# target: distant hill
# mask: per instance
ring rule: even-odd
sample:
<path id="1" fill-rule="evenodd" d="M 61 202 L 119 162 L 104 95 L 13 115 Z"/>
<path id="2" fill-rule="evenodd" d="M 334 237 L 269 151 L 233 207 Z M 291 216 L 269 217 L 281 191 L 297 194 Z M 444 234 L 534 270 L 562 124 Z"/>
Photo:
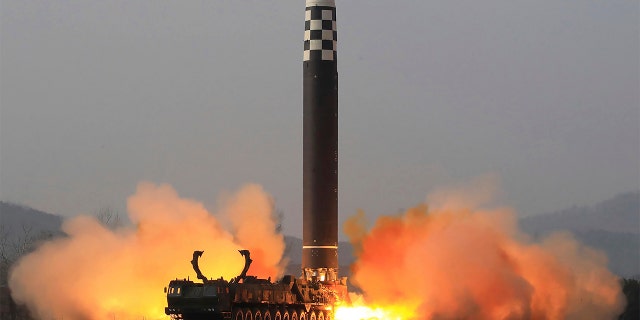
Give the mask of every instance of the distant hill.
<path id="1" fill-rule="evenodd" d="M 621 194 L 592 206 L 578 207 L 573 207 L 553 213 L 527 217 L 520 219 L 520 225 L 523 230 L 535 238 L 540 238 L 554 231 L 565 230 L 572 232 L 580 241 L 590 246 L 605 252 L 609 258 L 611 270 L 619 275 L 627 277 L 640 275 L 640 192 Z M 9 243 L 23 236 L 28 232 L 30 237 L 37 238 L 47 234 L 59 234 L 62 221 L 62 217 L 19 205 L 0 201 L 0 236 L 9 239 Z M 302 246 L 302 240 L 294 237 L 285 236 L 286 248 L 285 254 L 290 261 L 287 273 L 299 275 L 300 269 Z M 339 242 L 339 257 L 341 273 L 347 275 L 350 264 L 354 261 L 353 248 L 349 242 Z"/>
<path id="2" fill-rule="evenodd" d="M 5 237 L 10 243 L 26 236 L 33 238 L 39 238 L 46 235 L 58 234 L 63 220 L 61 216 L 55 215 L 16 204 L 0 201 L 0 237 Z"/>
<path id="3" fill-rule="evenodd" d="M 609 266 L 612 271 L 620 276 L 629 277 L 640 275 L 640 192 L 621 194 L 592 206 L 579 207 L 575 206 L 558 212 L 522 218 L 520 224 L 523 230 L 535 238 L 541 238 L 553 232 L 563 230 L 572 232 L 579 241 L 591 247 L 604 251 L 609 259 Z"/>
<path id="4" fill-rule="evenodd" d="M 640 192 L 621 194 L 592 206 L 578 207 L 573 207 L 556 212 L 522 218 L 519 222 L 522 230 L 536 238 L 541 238 L 555 231 L 568 231 L 574 234 L 579 241 L 591 247 L 605 252 L 609 259 L 609 267 L 614 273 L 624 277 L 637 277 L 640 273 Z M 287 245 L 286 254 L 291 260 L 287 272 L 293 274 L 300 274 L 302 240 L 288 235 L 285 239 Z M 341 274 L 347 275 L 350 271 L 349 266 L 354 262 L 353 248 L 349 242 L 339 242 L 339 258 Z"/>
<path id="5" fill-rule="evenodd" d="M 546 214 L 527 217 L 522 219 L 521 223 L 527 232 L 532 233 L 546 233 L 554 230 L 565 229 L 577 232 L 583 232 L 593 230 L 600 230 L 618 233 L 640 233 L 640 192 L 621 194 L 592 206 L 580 207 L 575 206 L 561 211 Z"/>
<path id="6" fill-rule="evenodd" d="M 5 202 L 0 202 L 0 288 L 4 288 L 7 284 L 8 271 L 12 263 L 20 256 L 33 249 L 34 245 L 40 241 L 49 238 L 54 235 L 60 234 L 60 228 L 62 221 L 61 217 L 19 205 Z M 6 291 L 3 296 L 6 300 Z"/>

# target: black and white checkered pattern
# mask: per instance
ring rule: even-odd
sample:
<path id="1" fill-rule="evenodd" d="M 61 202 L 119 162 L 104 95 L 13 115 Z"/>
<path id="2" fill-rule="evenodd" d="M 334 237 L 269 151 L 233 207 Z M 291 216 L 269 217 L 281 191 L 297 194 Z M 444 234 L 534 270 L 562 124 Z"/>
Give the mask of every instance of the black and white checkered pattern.
<path id="1" fill-rule="evenodd" d="M 305 17 L 304 52 L 303 61 L 322 60 L 336 61 L 337 55 L 337 50 L 336 10 L 335 7 L 323 6 L 306 6 Z"/>

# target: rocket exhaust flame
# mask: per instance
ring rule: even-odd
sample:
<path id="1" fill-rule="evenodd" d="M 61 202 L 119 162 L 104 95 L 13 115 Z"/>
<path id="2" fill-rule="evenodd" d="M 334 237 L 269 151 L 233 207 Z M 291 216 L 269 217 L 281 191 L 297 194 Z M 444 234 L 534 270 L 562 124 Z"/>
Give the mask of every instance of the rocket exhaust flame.
<path id="1" fill-rule="evenodd" d="M 396 319 L 616 319 L 623 309 L 624 300 L 618 279 L 607 270 L 605 255 L 581 245 L 570 234 L 555 234 L 538 243 L 532 241 L 518 229 L 514 213 L 508 208 L 488 208 L 472 199 L 485 200 L 476 193 L 470 196 L 455 192 L 444 192 L 430 198 L 430 208 L 424 205 L 413 208 L 401 215 L 381 217 L 370 230 L 366 230 L 362 213 L 347 222 L 346 229 L 356 247 L 357 260 L 353 266 L 352 281 L 362 289 L 368 302 L 380 306 L 391 306 L 380 310 L 392 312 L 394 306 L 409 307 L 399 314 L 389 313 Z M 369 319 L 368 310 L 356 316 L 351 314 L 348 319 Z"/>
<path id="2" fill-rule="evenodd" d="M 424 205 L 408 210 L 403 215 L 381 217 L 370 230 L 365 227 L 364 214 L 357 215 L 347 222 L 345 229 L 356 246 L 357 260 L 353 266 L 353 280 L 363 291 L 363 296 L 350 295 L 353 305 L 336 307 L 335 320 L 486 319 L 614 319 L 624 306 L 619 282 L 606 268 L 606 259 L 599 253 L 580 245 L 569 235 L 559 233 L 536 244 L 518 230 L 513 212 L 505 208 L 487 208 L 458 194 L 429 198 L 429 209 Z M 79 217 L 66 222 L 63 229 L 69 236 L 48 242 L 20 261 L 11 272 L 10 285 L 16 300 L 26 304 L 39 319 L 164 319 L 162 311 L 165 304 L 162 289 L 169 278 L 192 276 L 189 262 L 194 248 L 204 249 L 209 257 L 201 260 L 203 270 L 230 280 L 242 268 L 243 262 L 236 249 L 247 248 L 267 258 L 254 260 L 250 273 L 275 277 L 281 274 L 282 236 L 273 232 L 275 223 L 271 215 L 271 201 L 257 185 L 245 187 L 224 204 L 221 215 L 239 216 L 254 213 L 247 226 L 233 222 L 235 232 L 224 231 L 217 216 L 212 216 L 197 202 L 181 198 L 168 185 L 159 186 L 143 183 L 129 200 L 130 217 L 137 227 L 113 231 L 106 229 L 91 217 Z M 269 245 L 250 246 L 246 234 L 259 233 L 259 240 L 268 241 Z M 264 226 L 263 231 L 247 229 Z"/>
<path id="3" fill-rule="evenodd" d="M 368 303 L 365 301 L 363 296 L 352 293 L 350 295 L 351 304 L 336 307 L 335 318 L 337 320 L 396 320 L 417 319 L 414 313 L 415 306 L 408 302 L 403 303 L 403 305 L 392 305 L 379 306 Z"/>
<path id="4" fill-rule="evenodd" d="M 163 312 L 166 304 L 163 288 L 170 279 L 194 276 L 189 262 L 195 247 L 204 250 L 208 254 L 201 262 L 201 267 L 216 277 L 233 278 L 242 269 L 244 262 L 237 249 L 249 249 L 257 257 L 251 269 L 253 274 L 262 277 L 279 277 L 283 271 L 283 265 L 280 261 L 284 250 L 283 236 L 275 232 L 276 222 L 272 214 L 272 201 L 258 185 L 247 185 L 224 202 L 218 215 L 212 215 L 198 202 L 181 198 L 170 186 L 141 183 L 136 194 L 130 197 L 128 203 L 129 216 L 136 227 L 123 228 L 113 231 L 105 228 L 92 217 L 82 216 L 66 221 L 62 227 L 67 236 L 49 241 L 19 261 L 12 270 L 9 282 L 15 301 L 26 304 L 37 319 L 167 319 Z M 225 230 L 219 221 L 222 216 L 231 221 L 232 231 Z"/>

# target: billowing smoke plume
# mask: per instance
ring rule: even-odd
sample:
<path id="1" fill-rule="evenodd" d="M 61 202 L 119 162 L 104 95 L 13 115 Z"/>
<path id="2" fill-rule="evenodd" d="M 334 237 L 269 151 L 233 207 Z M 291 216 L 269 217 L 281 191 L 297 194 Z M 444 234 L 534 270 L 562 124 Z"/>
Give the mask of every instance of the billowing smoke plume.
<path id="1" fill-rule="evenodd" d="M 255 259 L 249 274 L 264 277 L 277 277 L 283 272 L 281 258 L 284 251 L 283 235 L 276 233 L 276 222 L 272 215 L 272 201 L 258 185 L 247 185 L 222 203 L 219 216 L 211 215 L 199 202 L 181 198 L 170 186 L 141 183 L 136 193 L 128 199 L 129 216 L 135 227 L 123 228 L 113 231 L 106 228 L 92 217 L 80 216 L 65 222 L 62 227 L 67 236 L 44 243 L 34 252 L 22 258 L 11 272 L 9 283 L 15 300 L 20 303 L 25 303 L 39 319 L 146 319 L 163 318 L 163 309 L 166 304 L 163 288 L 173 278 L 195 278 L 190 262 L 194 250 L 205 250 L 199 265 L 204 274 L 213 278 L 223 277 L 229 279 L 237 275 L 243 268 L 244 260 L 236 250 L 247 249 L 261 258 Z M 221 214 L 233 223 L 233 231 L 225 230 L 219 221 Z"/>
<path id="2" fill-rule="evenodd" d="M 381 217 L 370 230 L 366 230 L 364 214 L 359 214 L 347 222 L 346 231 L 356 246 L 357 261 L 353 266 L 352 281 L 362 289 L 368 302 L 373 306 L 384 306 L 389 310 L 404 308 L 400 315 L 392 313 L 383 319 L 615 319 L 622 310 L 624 301 L 618 279 L 606 269 L 607 260 L 603 254 L 579 244 L 569 233 L 558 233 L 536 243 L 519 231 L 515 214 L 509 208 L 491 208 L 486 206 L 489 192 L 477 192 L 488 189 L 481 184 L 472 192 L 451 191 L 441 192 L 430 197 L 427 204 L 413 208 L 400 215 Z"/>

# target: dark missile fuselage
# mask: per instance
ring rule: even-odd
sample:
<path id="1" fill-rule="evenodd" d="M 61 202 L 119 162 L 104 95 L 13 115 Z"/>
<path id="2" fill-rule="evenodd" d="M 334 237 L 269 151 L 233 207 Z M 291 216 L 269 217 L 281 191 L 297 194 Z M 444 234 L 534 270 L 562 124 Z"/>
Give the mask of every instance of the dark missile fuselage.
<path id="1" fill-rule="evenodd" d="M 338 242 L 338 81 L 336 44 L 337 40 L 336 21 L 336 10 L 333 1 L 307 1 L 305 16 L 305 32 L 303 70 L 303 237 L 303 248 L 302 263 L 303 273 L 310 271 L 315 274 L 315 270 L 329 270 L 330 278 L 337 278 L 338 262 L 337 246 Z"/>

